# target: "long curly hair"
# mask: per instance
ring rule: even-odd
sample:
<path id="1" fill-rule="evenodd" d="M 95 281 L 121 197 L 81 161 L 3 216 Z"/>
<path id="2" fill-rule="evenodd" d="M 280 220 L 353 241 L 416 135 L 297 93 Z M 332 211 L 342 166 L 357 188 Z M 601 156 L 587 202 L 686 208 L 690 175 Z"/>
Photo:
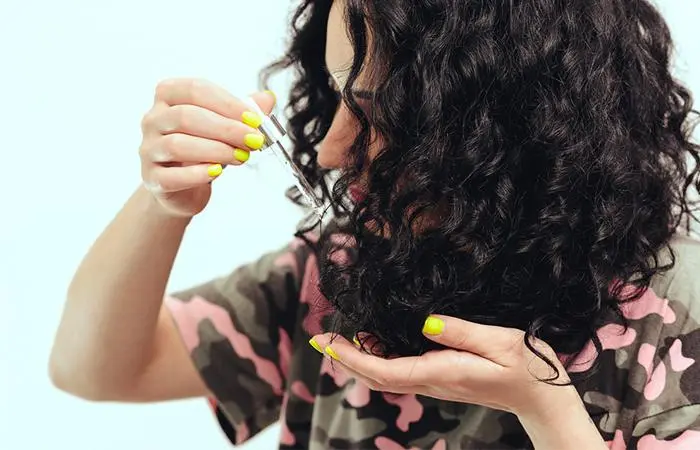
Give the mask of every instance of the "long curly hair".
<path id="1" fill-rule="evenodd" d="M 324 62 L 326 25 L 332 0 L 304 0 L 292 17 L 292 39 L 286 55 L 262 71 L 261 85 L 282 68 L 296 70 L 287 112 L 295 160 L 325 200 L 331 202 L 336 219 L 334 233 L 324 230 L 315 246 L 320 256 L 321 290 L 333 306 L 333 329 L 341 333 L 367 332 L 376 337 L 386 355 L 415 355 L 436 347 L 419 333 L 426 315 L 436 313 L 523 330 L 526 337 L 543 339 L 558 353 L 575 354 L 590 340 L 601 350 L 594 331 L 610 319 L 626 324 L 619 305 L 640 297 L 654 276 L 672 267 L 657 257 L 674 235 L 696 218 L 692 191 L 700 188 L 699 146 L 691 142 L 692 93 L 671 75 L 672 38 L 664 19 L 650 2 L 643 0 L 389 0 L 377 1 L 347 0 L 345 16 L 355 55 L 348 81 L 342 93 L 336 92 Z M 317 165 L 316 148 L 328 130 L 342 101 L 354 115 L 360 130 L 347 155 L 347 168 L 330 184 L 330 173 Z M 347 205 L 346 192 L 362 176 L 369 194 L 356 205 Z M 361 70 L 370 74 L 372 98 L 357 98 L 353 91 Z M 381 136 L 382 149 L 370 162 L 368 150 L 373 135 Z M 527 345 L 553 366 L 526 338 Z M 299 201 L 298 191 L 290 190 L 291 199 Z"/>

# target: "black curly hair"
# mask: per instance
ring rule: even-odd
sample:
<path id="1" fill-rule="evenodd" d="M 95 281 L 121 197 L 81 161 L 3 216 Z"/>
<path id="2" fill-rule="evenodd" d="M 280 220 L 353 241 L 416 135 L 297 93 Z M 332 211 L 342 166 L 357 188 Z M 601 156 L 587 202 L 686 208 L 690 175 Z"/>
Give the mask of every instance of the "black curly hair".
<path id="1" fill-rule="evenodd" d="M 338 230 L 352 237 L 350 259 L 331 258 L 339 244 L 324 231 L 315 246 L 321 257 L 321 290 L 335 308 L 333 328 L 340 333 L 366 332 L 376 336 L 386 354 L 415 355 L 435 347 L 419 333 L 426 315 L 437 313 L 523 330 L 526 336 L 542 339 L 559 353 L 574 354 L 590 339 L 601 350 L 594 331 L 610 318 L 625 324 L 619 304 L 639 297 L 655 275 L 671 268 L 657 257 L 677 232 L 696 219 L 697 204 L 689 195 L 700 186 L 699 146 L 691 142 L 692 93 L 671 75 L 672 38 L 664 19 L 650 2 L 643 0 L 347 0 L 345 15 L 355 55 L 349 79 L 342 93 L 336 92 L 324 62 L 326 25 L 332 0 L 304 0 L 292 18 L 292 39 L 286 55 L 262 71 L 262 86 L 277 71 L 291 67 L 297 71 L 287 110 L 295 160 L 324 198 L 332 202 Z M 331 187 L 328 171 L 317 166 L 316 147 L 324 137 L 342 100 L 356 118 L 361 130 L 349 151 L 347 168 Z M 354 207 L 346 205 L 346 189 L 363 175 L 367 177 L 368 196 Z M 365 62 L 375 94 L 369 99 L 359 99 L 352 91 Z M 380 154 L 369 161 L 368 148 L 373 132 L 382 137 Z M 290 190 L 291 199 L 299 201 L 298 191 Z"/>

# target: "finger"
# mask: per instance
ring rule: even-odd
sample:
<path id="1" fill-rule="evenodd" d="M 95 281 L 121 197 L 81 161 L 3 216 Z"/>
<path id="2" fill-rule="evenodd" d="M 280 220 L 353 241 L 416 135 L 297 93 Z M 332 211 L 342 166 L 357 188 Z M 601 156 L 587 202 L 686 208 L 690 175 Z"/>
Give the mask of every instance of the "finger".
<path id="1" fill-rule="evenodd" d="M 367 377 L 341 362 L 336 354 L 331 350 L 331 353 L 325 353 L 322 346 L 321 348 L 314 337 L 311 341 L 312 346 L 318 351 L 328 358 L 333 360 L 333 366 L 334 370 L 342 370 L 348 374 L 348 375 L 366 386 L 371 390 L 394 393 L 398 394 L 417 393 L 417 391 L 428 391 L 422 386 L 410 386 L 406 387 L 392 386 L 383 386 L 375 380 Z"/>
<path id="2" fill-rule="evenodd" d="M 187 105 L 180 105 L 170 108 L 162 109 L 147 127 L 153 128 L 160 134 L 165 135 L 179 133 L 215 140 L 240 148 L 248 150 L 258 150 L 264 146 L 264 137 L 261 132 L 249 124 L 259 126 L 259 117 L 247 124 L 237 120 L 232 120 L 216 113 L 197 106 Z"/>
<path id="3" fill-rule="evenodd" d="M 329 334 L 314 337 L 320 348 L 325 350 L 328 355 L 345 366 L 368 379 L 374 380 L 378 385 L 387 386 L 394 389 L 421 386 L 450 385 L 454 383 L 464 383 L 465 379 L 481 382 L 494 379 L 504 368 L 475 354 L 451 349 L 432 351 L 417 357 L 405 357 L 390 359 L 375 356 L 361 351 L 341 337 L 334 338 L 332 342 Z"/>
<path id="4" fill-rule="evenodd" d="M 397 389 L 411 386 L 427 384 L 435 370 L 427 370 L 426 362 L 419 357 L 410 357 L 391 359 L 387 359 L 363 352 L 342 337 L 336 337 L 331 341 L 330 335 L 320 335 L 313 338 L 328 355 L 348 368 L 368 379 L 372 380 L 378 385 L 389 387 L 393 389 Z"/>
<path id="5" fill-rule="evenodd" d="M 218 163 L 226 165 L 239 165 L 247 161 L 250 153 L 244 149 L 239 149 L 218 141 L 180 133 L 173 133 L 153 140 L 147 145 L 141 146 L 142 157 L 151 162 L 159 164 L 176 162 L 191 163 Z"/>
<path id="6" fill-rule="evenodd" d="M 373 379 L 367 377 L 344 364 L 340 361 L 329 355 L 325 354 L 326 357 L 334 360 L 333 365 L 334 363 L 335 370 L 344 370 L 348 375 L 369 388 L 370 390 L 395 394 L 415 394 L 429 391 L 425 386 L 413 385 L 408 386 L 384 385 Z"/>
<path id="7" fill-rule="evenodd" d="M 264 91 L 255 93 L 250 96 L 257 104 L 260 108 L 265 114 L 270 114 L 276 104 L 277 100 L 276 96 L 271 90 Z"/>
<path id="8" fill-rule="evenodd" d="M 335 360 L 334 364 L 337 368 L 336 370 L 344 370 L 348 375 L 366 386 L 371 390 L 381 392 L 397 394 L 413 394 L 425 392 L 429 390 L 423 386 L 405 386 L 401 387 L 397 386 L 384 386 L 379 384 L 374 380 L 366 377 L 347 366 L 341 362 Z"/>
<path id="9" fill-rule="evenodd" d="M 181 191 L 204 185 L 209 183 L 220 175 L 223 169 L 221 164 L 196 164 L 192 165 L 177 167 L 167 167 L 155 165 L 150 169 L 150 173 L 145 178 L 147 188 L 157 193 L 168 193 Z"/>
<path id="10" fill-rule="evenodd" d="M 519 350 L 523 343 L 524 332 L 516 329 L 479 324 L 452 317 L 439 315 L 431 315 L 426 319 L 423 329 L 423 334 L 428 338 L 447 347 L 472 353 L 479 355 L 503 366 L 509 366 L 513 350 Z"/>
<path id="11" fill-rule="evenodd" d="M 359 348 L 368 353 L 372 354 L 376 356 L 386 356 L 380 343 L 375 337 L 368 333 L 358 332 L 353 339 L 355 346 Z"/>
<path id="12" fill-rule="evenodd" d="M 239 120 L 245 112 L 249 111 L 249 107 L 242 101 L 221 87 L 211 82 L 201 79 L 173 78 L 161 82 L 157 85 L 155 98 L 157 102 L 162 102 L 170 106 L 181 105 L 195 105 L 210 110 L 228 118 Z M 270 112 L 275 102 L 274 94 L 270 92 L 252 94 L 254 98 L 265 114 Z"/>

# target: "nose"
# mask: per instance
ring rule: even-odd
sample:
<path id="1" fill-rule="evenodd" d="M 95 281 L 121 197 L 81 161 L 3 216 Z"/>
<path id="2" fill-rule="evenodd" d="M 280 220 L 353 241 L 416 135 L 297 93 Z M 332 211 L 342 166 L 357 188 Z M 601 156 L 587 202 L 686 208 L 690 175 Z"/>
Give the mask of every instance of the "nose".
<path id="1" fill-rule="evenodd" d="M 331 140 L 326 137 L 319 146 L 317 158 L 318 165 L 322 168 L 327 169 L 337 169 L 342 168 L 345 150 L 339 148 L 338 143 Z"/>
<path id="2" fill-rule="evenodd" d="M 319 146 L 317 160 L 320 167 L 327 169 L 335 169 L 342 168 L 345 162 L 345 157 L 357 134 L 357 126 L 350 113 L 344 105 L 341 105 L 334 118 L 328 132 Z"/>

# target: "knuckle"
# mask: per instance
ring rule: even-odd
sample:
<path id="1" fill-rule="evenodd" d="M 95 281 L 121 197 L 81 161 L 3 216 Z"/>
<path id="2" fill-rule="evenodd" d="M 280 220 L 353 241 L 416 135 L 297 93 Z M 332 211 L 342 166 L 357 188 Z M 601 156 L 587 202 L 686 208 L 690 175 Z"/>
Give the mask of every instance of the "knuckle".
<path id="1" fill-rule="evenodd" d="M 149 159 L 149 149 L 148 145 L 144 142 L 139 146 L 138 151 L 139 157 L 142 159 Z"/>
<path id="2" fill-rule="evenodd" d="M 185 138 L 182 134 L 171 134 L 170 135 L 166 135 L 161 138 L 161 144 L 159 147 L 160 152 L 164 154 L 164 158 L 166 155 L 168 160 L 177 160 L 181 159 L 183 150 L 185 146 L 184 142 Z"/>
<path id="3" fill-rule="evenodd" d="M 203 80 L 195 78 L 190 78 L 185 81 L 185 85 L 183 89 L 187 94 L 187 96 L 193 104 L 199 104 L 202 96 L 202 92 L 204 89 L 205 83 Z"/>
<path id="4" fill-rule="evenodd" d="M 153 110 L 149 110 L 148 112 L 144 114 L 142 118 L 140 123 L 142 132 L 143 131 L 147 131 L 151 129 L 152 129 L 156 119 L 155 114 Z"/>
<path id="5" fill-rule="evenodd" d="M 179 80 L 175 78 L 168 78 L 158 82 L 155 89 L 155 95 L 156 99 L 161 99 L 166 98 L 169 91 L 179 84 Z"/>
<path id="6" fill-rule="evenodd" d="M 157 163 L 170 162 L 172 158 L 170 151 L 164 144 L 163 146 L 164 138 L 157 141 L 157 143 L 151 142 L 144 142 L 139 148 L 139 152 L 140 158 L 148 161 Z"/>
<path id="7" fill-rule="evenodd" d="M 204 81 L 200 79 L 196 78 L 191 78 L 187 79 L 187 87 L 190 93 L 195 93 L 200 91 L 204 86 Z"/>
<path id="8" fill-rule="evenodd" d="M 172 123 L 171 128 L 186 129 L 189 125 L 191 121 L 188 116 L 186 108 L 181 105 L 177 105 L 170 108 L 170 114 Z"/>
<path id="9" fill-rule="evenodd" d="M 471 333 L 467 331 L 461 331 L 457 337 L 456 335 L 455 342 L 455 347 L 460 349 L 463 348 L 468 348 L 470 343 L 470 339 Z"/>

